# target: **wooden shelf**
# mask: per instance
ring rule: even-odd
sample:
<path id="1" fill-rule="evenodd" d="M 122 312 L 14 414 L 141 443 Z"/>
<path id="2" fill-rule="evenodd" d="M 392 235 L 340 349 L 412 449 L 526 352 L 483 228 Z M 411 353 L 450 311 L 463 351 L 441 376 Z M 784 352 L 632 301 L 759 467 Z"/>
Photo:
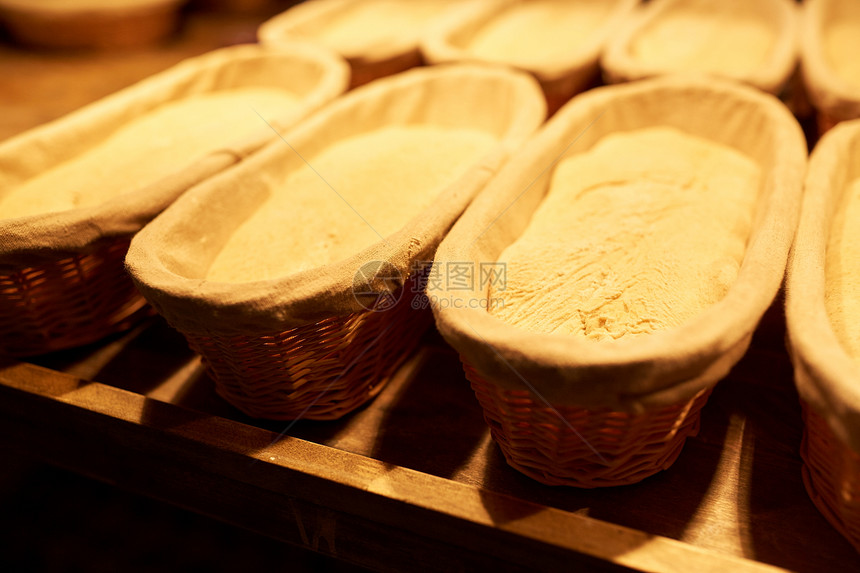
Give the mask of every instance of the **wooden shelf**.
<path id="1" fill-rule="evenodd" d="M 224 520 L 281 540 L 380 570 L 550 570 L 580 567 L 599 570 L 687 571 L 860 570 L 860 556 L 817 512 L 802 487 L 798 450 L 803 426 L 785 346 L 780 301 L 766 317 L 747 356 L 716 389 L 704 411 L 699 435 L 689 440 L 675 466 L 637 485 L 600 490 L 543 487 L 509 468 L 488 435 L 482 415 L 453 351 L 433 331 L 426 336 L 420 350 L 372 404 L 339 422 L 272 423 L 250 419 L 223 402 L 182 339 L 156 317 L 130 333 L 85 348 L 52 354 L 29 362 L 6 361 L 0 364 L 0 435 L 3 444 L 95 478 Z M 1 96 L 0 139 L 62 114 L 192 55 L 253 36 L 254 21 L 201 16 L 188 22 L 179 37 L 156 49 L 123 53 L 55 54 L 0 47 L 0 65 L 7 73 Z"/>
<path id="2" fill-rule="evenodd" d="M 801 423 L 777 307 L 765 320 L 748 355 L 717 388 L 703 413 L 702 428 L 672 468 L 633 486 L 597 490 L 545 487 L 509 468 L 491 440 L 455 353 L 432 331 L 425 338 L 422 348 L 372 404 L 338 422 L 263 422 L 246 417 L 220 399 L 197 359 L 159 318 L 103 344 L 41 357 L 31 363 L 7 361 L 0 369 L 0 435 L 18 447 L 64 467 L 293 543 L 380 570 L 492 567 L 504 570 L 569 568 L 572 562 L 607 570 L 682 571 L 772 570 L 769 565 L 800 571 L 842 570 L 860 566 L 860 556 L 818 513 L 803 490 L 798 453 Z"/>

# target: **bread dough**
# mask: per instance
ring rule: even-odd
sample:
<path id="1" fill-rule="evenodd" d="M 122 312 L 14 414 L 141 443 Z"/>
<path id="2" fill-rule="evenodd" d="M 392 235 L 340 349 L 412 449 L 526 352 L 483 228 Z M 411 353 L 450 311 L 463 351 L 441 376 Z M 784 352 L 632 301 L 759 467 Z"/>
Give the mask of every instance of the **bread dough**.
<path id="1" fill-rule="evenodd" d="M 298 97 L 285 90 L 256 87 L 220 91 L 191 96 L 165 104 L 125 125 L 93 148 L 83 150 L 73 158 L 44 173 L 30 179 L 0 196 L 0 219 L 54 212 L 96 205 L 118 195 L 140 189 L 184 168 L 209 152 L 252 136 L 271 132 L 271 128 L 261 119 L 260 114 L 269 121 L 289 113 L 300 101 Z"/>
<path id="2" fill-rule="evenodd" d="M 609 15 L 614 3 L 606 0 L 532 0 L 527 2 L 517 2 L 492 18 L 473 35 L 466 48 L 468 52 L 484 60 L 503 62 L 526 67 L 539 65 L 549 60 L 567 58 L 581 46 L 588 44 L 591 36 L 598 30 Z"/>
<path id="3" fill-rule="evenodd" d="M 733 77 L 740 77 L 754 72 L 764 64 L 774 48 L 777 38 L 773 29 L 754 12 L 747 2 L 727 2 L 708 0 L 692 0 L 662 14 L 643 29 L 632 39 L 629 50 L 632 57 L 646 67 L 668 72 L 698 72 L 711 73 Z"/>
<path id="4" fill-rule="evenodd" d="M 761 170 L 752 160 L 734 149 L 668 128 L 658 127 L 607 135 L 589 151 L 560 161 L 551 179 L 549 192 L 522 235 L 502 252 L 499 261 L 506 264 L 506 288 L 490 285 L 490 312 L 510 324 L 535 332 L 570 334 L 597 341 L 632 337 L 679 325 L 722 298 L 736 279 L 750 230 Z"/>
<path id="5" fill-rule="evenodd" d="M 825 306 L 838 339 L 851 356 L 860 361 L 860 239 L 860 178 L 850 183 L 838 208 L 835 212 L 826 252 Z"/>
<path id="6" fill-rule="evenodd" d="M 269 279 L 312 268 L 344 259 L 399 230 L 413 217 L 429 206 L 437 195 L 488 151 L 497 141 L 490 133 L 476 130 L 415 125 L 387 127 L 337 142 L 314 157 L 306 158 L 313 169 L 304 164 L 292 171 L 285 180 L 273 183 L 273 194 L 232 235 L 211 264 L 206 278 L 213 281 L 240 282 Z"/>

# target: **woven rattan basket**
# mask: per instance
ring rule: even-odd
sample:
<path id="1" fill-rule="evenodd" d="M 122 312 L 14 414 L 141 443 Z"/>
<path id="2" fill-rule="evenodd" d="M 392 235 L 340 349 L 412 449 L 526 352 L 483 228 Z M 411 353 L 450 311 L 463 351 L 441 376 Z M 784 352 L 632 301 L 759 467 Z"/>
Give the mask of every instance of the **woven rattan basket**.
<path id="1" fill-rule="evenodd" d="M 392 294 L 393 307 L 364 309 L 357 312 L 327 318 L 281 331 L 226 335 L 222 329 L 182 330 L 191 348 L 203 357 L 208 368 L 217 382 L 218 393 L 227 401 L 251 416 L 270 419 L 304 418 L 322 420 L 337 419 L 359 407 L 378 394 L 416 347 L 422 334 L 432 322 L 432 316 L 417 286 L 421 284 L 422 272 L 408 276 L 405 284 Z"/>
<path id="2" fill-rule="evenodd" d="M 67 0 L 63 1 L 47 0 L 0 0 L 0 19 L 14 38 L 23 43 L 36 46 L 55 48 L 95 48 L 104 49 L 141 47 L 153 44 L 166 37 L 176 28 L 180 7 L 184 0 Z"/>
<path id="3" fill-rule="evenodd" d="M 804 84 L 810 100 L 816 110 L 816 117 L 820 134 L 824 133 L 841 121 L 860 118 L 860 89 L 852 85 L 836 71 L 827 52 L 826 40 L 831 36 L 830 28 L 835 25 L 852 23 L 860 28 L 860 5 L 850 0 L 806 0 L 803 5 L 800 38 L 801 67 Z M 856 59 L 856 49 L 845 56 Z"/>
<path id="4" fill-rule="evenodd" d="M 405 359 L 432 318 L 421 294 L 422 277 L 438 243 L 466 206 L 508 156 L 543 120 L 545 110 L 538 85 L 528 76 L 510 71 L 462 66 L 443 66 L 413 70 L 357 89 L 332 104 L 235 169 L 190 191 L 133 239 L 126 264 L 143 294 L 202 356 L 221 396 L 249 415 L 274 419 L 332 419 L 351 411 L 375 396 Z M 238 227 L 261 207 L 272 194 L 289 192 L 275 183 L 300 170 L 313 169 L 314 157 L 336 143 L 386 127 L 414 124 L 473 128 L 492 134 L 498 143 L 443 191 L 436 201 L 397 232 L 343 260 L 275 278 L 242 282 L 218 282 L 206 279 L 209 267 Z M 306 212 L 334 227 L 340 223 L 327 212 Z M 325 190 L 336 204 L 341 205 L 333 188 Z"/>
<path id="5" fill-rule="evenodd" d="M 601 65 L 607 80 L 613 83 L 636 80 L 665 74 L 694 72 L 713 73 L 743 82 L 773 94 L 779 94 L 788 86 L 797 65 L 797 30 L 798 26 L 797 7 L 792 0 L 722 0 L 718 3 L 707 0 L 653 0 L 639 9 L 635 17 L 631 17 L 609 41 L 601 60 Z M 773 42 L 758 66 L 751 69 L 713 71 L 712 64 L 694 59 L 687 62 L 645 60 L 635 51 L 636 42 L 645 33 L 660 25 L 679 26 L 682 21 L 687 27 L 697 20 L 705 22 L 717 20 L 720 15 L 731 25 L 733 18 L 742 24 L 745 20 L 755 21 L 773 34 Z M 701 46 L 690 43 L 691 39 L 683 30 L 670 28 L 664 30 L 663 39 L 673 57 L 685 54 L 702 58 L 715 57 L 709 50 L 708 45 L 721 46 L 705 33 L 694 40 L 703 42 Z M 721 30 L 710 33 L 721 34 Z"/>
<path id="6" fill-rule="evenodd" d="M 115 196 L 97 205 L 62 211 L 0 220 L 0 353 L 21 357 L 88 343 L 129 326 L 145 304 L 123 269 L 123 258 L 132 235 L 189 187 L 229 167 L 277 135 L 261 121 L 262 130 L 247 140 L 215 142 L 212 152 L 153 184 Z M 225 49 L 195 58 L 51 123 L 8 140 L 0 146 L 0 189 L 8 190 L 85 152 L 114 133 L 118 127 L 165 103 L 175 101 L 187 95 L 241 86 L 280 85 L 300 96 L 300 103 L 275 121 L 278 128 L 286 127 L 340 93 L 346 88 L 348 70 L 344 62 L 314 46 L 298 46 L 289 53 L 244 46 Z"/>
<path id="7" fill-rule="evenodd" d="M 528 13 L 532 7 L 519 0 L 490 0 L 472 3 L 463 10 L 444 19 L 426 35 L 422 43 L 422 52 L 427 62 L 432 64 L 459 61 L 466 61 L 510 65 L 531 73 L 538 79 L 544 91 L 550 113 L 554 113 L 562 104 L 594 82 L 598 75 L 598 60 L 605 44 L 629 15 L 638 0 L 618 0 L 599 2 L 591 0 L 549 4 L 547 8 L 566 10 L 573 14 L 585 8 L 595 9 L 599 7 L 606 10 L 597 24 L 574 49 L 560 51 L 555 45 L 549 44 L 540 48 L 546 52 L 538 58 L 514 62 L 508 57 L 501 55 L 491 61 L 472 52 L 471 44 L 478 33 L 502 19 L 507 33 L 518 36 L 520 42 L 537 42 L 545 32 Z M 519 17 L 520 24 L 512 26 Z"/>
<path id="8" fill-rule="evenodd" d="M 480 265 L 497 261 L 499 254 L 521 234 L 546 193 L 553 168 L 564 155 L 585 152 L 606 134 L 660 125 L 668 126 L 736 148 L 758 162 L 764 173 L 751 233 L 738 276 L 723 299 L 680 326 L 633 339 L 597 343 L 564 335 L 532 332 L 509 325 L 485 310 L 490 306 L 486 285 L 467 289 L 439 288 L 430 295 L 439 331 L 460 354 L 493 436 L 511 466 L 546 484 L 591 487 L 631 484 L 672 465 L 686 438 L 698 430 L 700 411 L 710 391 L 745 352 L 756 325 L 779 289 L 797 216 L 806 151 L 802 130 L 786 108 L 771 96 L 731 82 L 691 78 L 662 78 L 602 88 L 577 96 L 560 111 L 493 180 L 461 218 L 437 251 L 434 268 L 446 268 L 449 263 Z"/>
<path id="9" fill-rule="evenodd" d="M 394 74 L 421 64 L 422 60 L 418 45 L 423 33 L 438 20 L 459 9 L 463 0 L 310 0 L 293 7 L 262 24 L 258 32 L 260 43 L 274 46 L 298 40 L 320 43 L 338 52 L 350 63 L 352 70 L 352 86 L 356 87 L 378 78 Z M 354 31 L 350 34 L 345 24 L 352 18 L 365 22 L 360 34 Z M 422 15 L 417 24 L 408 25 L 408 19 L 403 18 L 411 12 Z"/>
<path id="10" fill-rule="evenodd" d="M 838 339 L 825 305 L 826 287 L 826 253 L 834 215 L 839 209 L 850 183 L 860 177 L 860 119 L 838 124 L 820 140 L 811 156 L 801 219 L 791 258 L 787 280 L 786 314 L 795 379 L 803 406 L 805 430 L 801 451 L 804 461 L 803 477 L 808 493 L 824 516 L 860 550 L 860 368 Z"/>

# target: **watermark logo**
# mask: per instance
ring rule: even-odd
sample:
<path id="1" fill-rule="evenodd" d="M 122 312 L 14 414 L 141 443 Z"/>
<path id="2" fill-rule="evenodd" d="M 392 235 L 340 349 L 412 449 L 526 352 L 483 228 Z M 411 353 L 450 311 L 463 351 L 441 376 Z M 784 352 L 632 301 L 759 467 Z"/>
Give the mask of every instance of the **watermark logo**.
<path id="1" fill-rule="evenodd" d="M 387 261 L 369 261 L 361 266 L 354 275 L 352 290 L 355 299 L 364 309 L 372 311 L 385 311 L 394 307 L 402 296 L 403 292 L 402 286 L 404 282 L 403 274 L 393 265 Z"/>
<path id="2" fill-rule="evenodd" d="M 507 275 L 505 263 L 494 262 L 490 263 L 477 263 L 469 261 L 434 264 L 430 261 L 422 261 L 413 266 L 414 275 L 420 279 L 412 283 L 412 292 L 418 295 L 413 298 L 412 307 L 418 309 L 431 307 L 446 308 L 500 309 L 504 307 L 504 300 L 499 296 L 489 298 L 482 296 L 467 298 L 452 295 L 458 291 L 478 291 L 486 294 L 491 286 L 496 293 L 506 290 Z"/>

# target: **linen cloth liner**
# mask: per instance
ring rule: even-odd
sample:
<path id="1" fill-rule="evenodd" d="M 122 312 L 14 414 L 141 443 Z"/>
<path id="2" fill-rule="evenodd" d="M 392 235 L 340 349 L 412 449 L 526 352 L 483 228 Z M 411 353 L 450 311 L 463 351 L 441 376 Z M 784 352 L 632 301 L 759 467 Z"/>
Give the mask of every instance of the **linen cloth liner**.
<path id="1" fill-rule="evenodd" d="M 603 25 L 593 33 L 589 41 L 574 52 L 549 56 L 539 64 L 522 69 L 533 74 L 548 92 L 566 92 L 568 96 L 584 88 L 598 71 L 598 60 L 607 41 L 615 35 L 639 0 L 612 0 L 615 5 Z M 504 65 L 497 62 L 485 62 L 465 49 L 463 42 L 503 11 L 510 8 L 523 0 L 484 0 L 470 3 L 461 11 L 449 15 L 432 28 L 423 39 L 421 46 L 422 52 L 428 63 L 439 63 L 460 61 L 471 62 L 478 61 L 495 65 Z"/>
<path id="2" fill-rule="evenodd" d="M 801 70 L 807 92 L 812 103 L 818 110 L 834 121 L 841 121 L 860 117 L 860 92 L 852 87 L 833 70 L 824 51 L 823 41 L 824 37 L 824 27 L 842 16 L 843 7 L 852 3 L 851 0 L 805 0 L 803 4 L 800 31 Z"/>
<path id="3" fill-rule="evenodd" d="M 237 335 L 251 335 L 284 330 L 333 316 L 366 311 L 353 296 L 354 277 L 365 262 L 386 261 L 401 273 L 404 281 L 415 262 L 431 260 L 437 245 L 471 200 L 518 146 L 541 124 L 546 114 L 542 94 L 536 82 L 526 74 L 500 69 L 471 66 L 436 66 L 413 70 L 369 84 L 338 99 L 233 170 L 228 171 L 191 190 L 134 238 L 127 259 L 127 267 L 145 298 L 179 330 L 232 332 Z M 271 182 L 283 180 L 287 173 L 304 165 L 303 158 L 310 158 L 333 143 L 386 125 L 425 124 L 486 130 L 499 137 L 500 143 L 441 193 L 435 202 L 395 233 L 344 260 L 274 279 L 235 284 L 204 280 L 209 265 L 238 226 L 272 193 Z M 372 288 L 372 276 L 367 285 L 356 285 L 360 292 Z M 393 290 L 404 283 L 392 281 Z"/>
<path id="4" fill-rule="evenodd" d="M 770 26 L 777 39 L 770 55 L 755 71 L 732 78 L 773 94 L 779 94 L 788 84 L 797 66 L 798 48 L 799 9 L 792 0 L 719 0 L 723 3 L 736 3 L 754 7 L 761 15 L 760 19 L 763 24 Z M 640 6 L 609 41 L 601 59 L 601 64 L 607 82 L 616 83 L 667 74 L 666 70 L 649 67 L 631 56 L 629 51 L 633 40 L 655 22 L 669 13 L 695 9 L 700 2 L 685 0 L 652 0 L 647 4 Z"/>
<path id="5" fill-rule="evenodd" d="M 763 170 L 762 185 L 745 254 L 737 279 L 723 299 L 683 325 L 637 338 L 597 344 L 565 335 L 528 332 L 508 324 L 482 310 L 469 307 L 469 299 L 485 300 L 488 294 L 477 285 L 471 290 L 440 290 L 437 296 L 446 303 L 433 305 L 438 328 L 451 345 L 484 376 L 504 388 L 522 390 L 526 379 L 552 404 L 610 408 L 633 413 L 686 401 L 724 376 L 743 353 L 758 322 L 779 289 L 797 219 L 807 150 L 800 126 L 783 105 L 773 97 L 739 84 L 717 79 L 687 76 L 659 78 L 596 89 L 575 97 L 527 143 L 526 147 L 498 174 L 456 224 L 438 250 L 434 265 L 444 265 L 448 262 L 491 262 L 522 233 L 547 191 L 553 167 L 562 157 L 585 152 L 607 134 L 659 125 L 672 127 L 734 148 L 749 155 Z"/>
<path id="6" fill-rule="evenodd" d="M 856 362 L 846 351 L 837 338 L 825 308 L 825 270 L 826 250 L 834 214 L 851 182 L 860 176 L 860 119 L 836 126 L 819 141 L 810 158 L 800 223 L 789 263 L 787 279 L 786 313 L 791 354 L 795 370 L 795 380 L 800 396 L 825 420 L 834 435 L 856 452 L 860 452 L 860 371 Z"/>
<path id="7" fill-rule="evenodd" d="M 293 7 L 273 17 L 261 25 L 258 30 L 258 39 L 262 45 L 275 46 L 295 40 L 314 41 L 313 35 L 338 13 L 367 0 L 309 0 Z M 341 54 L 351 65 L 353 71 L 352 86 L 362 85 L 373 79 L 390 75 L 421 64 L 421 56 L 418 46 L 421 37 L 403 30 L 394 41 L 378 42 L 366 46 L 361 52 Z M 462 2 L 453 2 L 446 12 L 453 13 L 460 11 Z"/>
<path id="8" fill-rule="evenodd" d="M 0 143 L 0 193 L 74 157 L 104 140 L 129 121 L 142 116 L 160 105 L 186 96 L 241 86 L 283 86 L 302 98 L 302 103 L 274 121 L 275 127 L 286 128 L 346 89 L 349 67 L 335 55 L 316 46 L 295 44 L 288 50 L 263 49 L 252 45 L 225 48 L 191 59 L 58 119 Z M 96 206 L 10 219 L 0 219 L 0 265 L 32 266 L 43 260 L 54 260 L 62 254 L 79 252 L 100 240 L 133 234 L 191 186 L 234 164 L 277 136 L 270 129 L 261 136 L 235 142 L 146 187 L 114 197 Z"/>

